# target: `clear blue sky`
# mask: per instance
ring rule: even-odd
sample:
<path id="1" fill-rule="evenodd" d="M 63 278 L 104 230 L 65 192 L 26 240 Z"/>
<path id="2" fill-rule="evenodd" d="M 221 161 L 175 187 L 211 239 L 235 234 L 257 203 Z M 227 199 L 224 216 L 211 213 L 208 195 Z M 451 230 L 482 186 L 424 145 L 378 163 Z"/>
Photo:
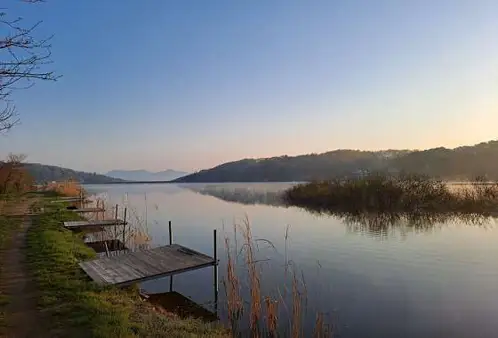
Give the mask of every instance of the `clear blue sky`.
<path id="1" fill-rule="evenodd" d="M 43 19 L 38 35 L 54 34 L 51 67 L 63 76 L 57 83 L 39 83 L 29 90 L 16 92 L 15 97 L 22 124 L 0 138 L 0 156 L 11 152 L 26 152 L 30 161 L 100 172 L 112 169 L 139 169 L 159 170 L 170 168 L 192 171 L 243 158 L 321 152 L 339 148 L 361 149 L 450 147 L 495 139 L 498 131 L 498 1 L 459 0 L 418 1 L 320 0 L 244 1 L 88 0 L 82 1 L 48 0 L 42 5 L 9 5 L 12 14 L 22 15 L 29 22 Z"/>

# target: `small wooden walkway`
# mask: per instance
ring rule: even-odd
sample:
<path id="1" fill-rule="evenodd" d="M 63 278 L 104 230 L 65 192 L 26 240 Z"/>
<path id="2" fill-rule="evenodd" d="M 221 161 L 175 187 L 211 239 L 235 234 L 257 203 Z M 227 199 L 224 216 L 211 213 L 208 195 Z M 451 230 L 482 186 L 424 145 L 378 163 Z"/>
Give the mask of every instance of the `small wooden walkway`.
<path id="1" fill-rule="evenodd" d="M 67 202 L 70 203 L 75 202 L 88 203 L 92 202 L 92 201 L 88 199 L 84 199 L 77 197 L 72 197 L 68 198 L 60 198 L 50 201 L 50 203 L 63 203 Z"/>
<path id="2" fill-rule="evenodd" d="M 64 227 L 68 229 L 77 230 L 81 230 L 85 228 L 101 227 L 110 226 L 125 225 L 128 223 L 124 221 L 119 219 L 109 219 L 108 220 L 104 220 L 82 221 L 68 221 L 64 222 Z"/>
<path id="3" fill-rule="evenodd" d="M 54 201 L 66 201 L 71 200 L 69 201 L 78 200 L 82 200 L 85 198 L 82 196 L 59 196 L 54 199 Z"/>
<path id="4" fill-rule="evenodd" d="M 191 270 L 218 265 L 217 259 L 177 244 L 169 245 L 148 250 L 143 250 L 112 257 L 106 257 L 89 261 L 82 262 L 78 265 L 97 283 L 103 285 L 107 285 L 111 284 L 116 285 L 123 286 L 156 278 L 165 276 L 169 276 Z"/>
<path id="5" fill-rule="evenodd" d="M 77 213 L 93 213 L 104 212 L 105 210 L 105 209 L 97 207 L 88 207 L 90 208 L 85 208 L 69 209 L 67 210 L 73 211 Z"/>

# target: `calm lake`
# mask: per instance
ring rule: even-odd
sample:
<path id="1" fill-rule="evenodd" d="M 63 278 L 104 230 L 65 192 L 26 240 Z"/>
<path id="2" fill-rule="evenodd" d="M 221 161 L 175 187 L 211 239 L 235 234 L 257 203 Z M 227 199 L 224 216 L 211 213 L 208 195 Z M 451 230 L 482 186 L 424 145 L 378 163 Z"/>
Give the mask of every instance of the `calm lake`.
<path id="1" fill-rule="evenodd" d="M 470 225 L 457 220 L 413 227 L 402 221 L 388 228 L 366 226 L 351 219 L 346 220 L 334 217 L 316 215 L 301 209 L 281 207 L 274 195 L 291 184 L 263 184 L 198 184 L 186 185 L 154 184 L 132 185 L 85 185 L 89 192 L 105 196 L 109 204 L 129 205 L 132 222 L 134 217 L 146 220 L 152 246 L 168 244 L 168 221 L 172 220 L 174 242 L 211 255 L 213 251 L 213 229 L 218 229 L 219 238 L 218 253 L 220 260 L 220 317 L 226 321 L 225 296 L 222 282 L 226 272 L 226 253 L 224 238 L 228 237 L 233 250 L 240 250 L 242 239 L 240 233 L 234 236 L 234 223 L 241 224 L 246 217 L 250 221 L 253 238 L 272 242 L 258 241 L 257 259 L 261 261 L 263 295 L 278 295 L 285 300 L 290 278 L 286 267 L 291 266 L 306 292 L 304 327 L 307 333 L 312 330 L 317 311 L 321 311 L 334 327 L 336 337 L 497 337 L 498 331 L 498 230 L 493 219 Z M 213 300 L 213 269 L 208 268 L 174 276 L 174 290 L 209 308 Z M 140 287 L 151 293 L 168 292 L 169 277 L 144 283 Z M 287 326 L 289 309 L 281 304 L 279 319 Z M 240 268 L 243 284 L 245 272 Z"/>

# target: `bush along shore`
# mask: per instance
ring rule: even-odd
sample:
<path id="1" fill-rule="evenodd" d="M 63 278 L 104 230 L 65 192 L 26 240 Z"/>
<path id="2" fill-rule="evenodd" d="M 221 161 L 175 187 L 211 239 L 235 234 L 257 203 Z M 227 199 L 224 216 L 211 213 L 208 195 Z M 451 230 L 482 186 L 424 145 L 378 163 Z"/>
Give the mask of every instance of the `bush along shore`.
<path id="1" fill-rule="evenodd" d="M 94 258 L 95 252 L 84 244 L 82 236 L 65 229 L 61 225 L 63 221 L 79 219 L 77 215 L 60 207 L 51 207 L 47 202 L 44 206 L 45 212 L 34 220 L 33 226 L 29 229 L 27 250 L 29 266 L 36 285 L 38 294 L 38 306 L 42 313 L 50 319 L 46 323 L 50 336 L 77 337 L 228 337 L 227 330 L 216 324 L 210 324 L 192 319 L 182 319 L 173 314 L 160 313 L 150 304 L 140 298 L 137 288 L 119 289 L 115 287 L 99 287 L 91 281 L 78 266 L 79 261 Z"/>
<path id="2" fill-rule="evenodd" d="M 392 176 L 380 174 L 371 174 L 364 177 L 353 179 L 340 179 L 325 181 L 318 181 L 297 185 L 285 191 L 283 197 L 286 204 L 305 208 L 311 211 L 330 213 L 350 213 L 355 214 L 367 212 L 398 212 L 415 214 L 420 213 L 449 213 L 472 214 L 491 214 L 498 211 L 498 183 L 485 183 L 483 179 L 478 179 L 453 189 L 443 181 L 423 176 L 413 175 Z"/>

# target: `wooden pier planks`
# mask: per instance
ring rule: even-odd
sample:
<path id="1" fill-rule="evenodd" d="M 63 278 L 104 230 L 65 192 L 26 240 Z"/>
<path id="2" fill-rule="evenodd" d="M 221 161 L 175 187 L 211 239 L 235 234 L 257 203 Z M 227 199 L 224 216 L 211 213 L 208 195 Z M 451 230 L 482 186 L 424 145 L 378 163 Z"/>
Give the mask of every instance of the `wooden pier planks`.
<path id="1" fill-rule="evenodd" d="M 112 226 L 116 225 L 120 226 L 128 224 L 122 220 L 118 219 L 108 219 L 108 220 L 76 221 L 67 221 L 63 223 L 65 228 L 69 229 L 80 230 L 87 228 L 110 226 Z"/>
<path id="2" fill-rule="evenodd" d="M 159 277 L 172 275 L 217 264 L 217 262 L 214 258 L 177 244 L 173 244 L 148 250 L 143 250 L 116 256 L 106 257 L 80 263 L 80 267 L 97 283 L 102 284 L 111 284 L 123 286 Z"/>
<path id="3" fill-rule="evenodd" d="M 73 211 L 77 213 L 89 213 L 104 212 L 105 210 L 106 209 L 95 207 L 88 207 L 90 208 L 85 208 L 69 209 L 67 210 Z"/>
<path id="4" fill-rule="evenodd" d="M 85 198 L 79 197 L 59 197 L 49 202 L 51 203 L 55 203 L 72 202 L 90 202 L 90 200 Z"/>

